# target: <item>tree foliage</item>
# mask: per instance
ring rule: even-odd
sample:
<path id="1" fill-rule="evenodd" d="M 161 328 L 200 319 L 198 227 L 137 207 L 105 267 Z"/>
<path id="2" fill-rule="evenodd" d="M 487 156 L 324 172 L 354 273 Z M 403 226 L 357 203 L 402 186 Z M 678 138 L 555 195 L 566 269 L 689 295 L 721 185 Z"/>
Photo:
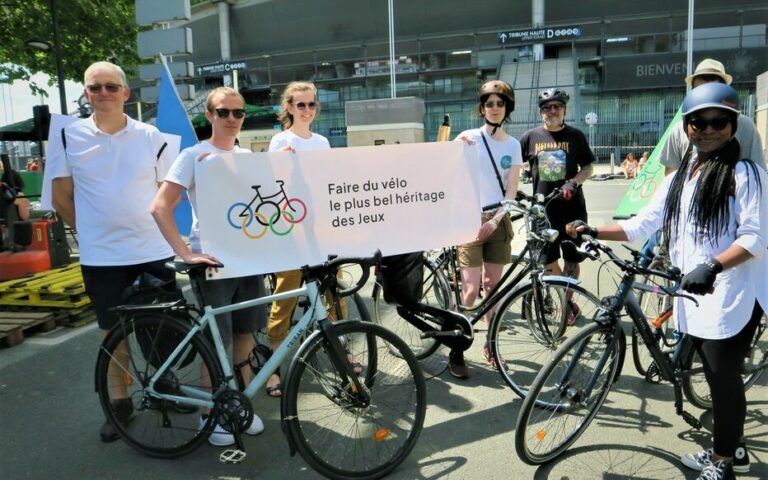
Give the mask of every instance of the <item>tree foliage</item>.
<path id="1" fill-rule="evenodd" d="M 138 29 L 135 23 L 135 0 L 0 0 L 0 83 L 9 83 L 15 80 L 28 80 L 33 73 L 42 72 L 50 75 L 52 85 L 57 77 L 55 57 L 53 49 L 47 52 L 32 49 L 25 44 L 30 40 L 41 40 L 54 45 L 54 35 L 50 2 L 55 2 L 58 21 L 63 72 L 66 79 L 81 81 L 85 69 L 94 61 L 107 60 L 120 65 L 127 71 L 132 71 L 139 62 L 136 50 L 136 36 Z M 30 83 L 33 93 L 47 95 L 43 86 Z"/>

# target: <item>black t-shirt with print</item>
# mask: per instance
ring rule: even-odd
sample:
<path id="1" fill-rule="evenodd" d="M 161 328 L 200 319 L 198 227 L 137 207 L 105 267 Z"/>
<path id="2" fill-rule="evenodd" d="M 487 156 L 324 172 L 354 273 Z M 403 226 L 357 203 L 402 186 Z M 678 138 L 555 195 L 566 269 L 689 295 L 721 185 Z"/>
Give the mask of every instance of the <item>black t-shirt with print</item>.
<path id="1" fill-rule="evenodd" d="M 520 139 L 523 157 L 530 165 L 530 170 L 532 174 L 533 188 L 534 193 L 548 194 L 554 189 L 562 186 L 566 180 L 571 179 L 578 173 L 579 169 L 594 162 L 595 158 L 583 133 L 579 130 L 566 124 L 560 131 L 552 132 L 548 131 L 543 127 L 539 127 L 526 131 Z"/>

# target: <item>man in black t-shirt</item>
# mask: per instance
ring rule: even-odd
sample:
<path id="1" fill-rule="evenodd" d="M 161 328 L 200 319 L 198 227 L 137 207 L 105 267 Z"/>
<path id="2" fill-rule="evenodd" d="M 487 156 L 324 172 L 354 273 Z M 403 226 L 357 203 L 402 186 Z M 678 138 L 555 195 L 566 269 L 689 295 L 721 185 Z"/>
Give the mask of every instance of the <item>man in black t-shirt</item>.
<path id="1" fill-rule="evenodd" d="M 561 245 L 561 241 L 569 238 L 565 232 L 565 225 L 571 221 L 580 219 L 587 222 L 587 211 L 581 185 L 592 175 L 595 158 L 583 132 L 564 123 L 566 108 L 569 97 L 565 91 L 557 88 L 542 90 L 537 100 L 544 125 L 526 131 L 520 139 L 524 159 L 529 163 L 534 193 L 548 194 L 553 190 L 560 187 L 563 191 L 562 197 L 552 200 L 546 209 L 552 227 L 560 232 L 557 241 L 551 244 L 546 258 L 547 268 L 552 275 L 566 275 L 578 279 L 580 256 L 567 245 Z M 561 248 L 564 264 L 562 270 L 559 264 Z M 576 308 L 572 307 L 572 314 L 576 314 Z"/>

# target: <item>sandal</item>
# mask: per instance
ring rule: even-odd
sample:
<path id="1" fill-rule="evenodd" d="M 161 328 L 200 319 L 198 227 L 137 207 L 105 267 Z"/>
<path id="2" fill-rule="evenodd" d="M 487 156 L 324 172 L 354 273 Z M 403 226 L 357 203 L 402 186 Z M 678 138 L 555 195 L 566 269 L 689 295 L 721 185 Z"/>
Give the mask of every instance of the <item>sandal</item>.
<path id="1" fill-rule="evenodd" d="M 482 353 L 484 360 L 494 369 L 500 369 L 490 349 L 489 343 L 487 341 L 483 346 Z M 506 360 L 502 356 L 501 361 L 502 364 L 506 364 Z"/>
<path id="2" fill-rule="evenodd" d="M 363 365 L 359 362 L 357 360 L 353 354 L 348 351 L 347 352 L 347 356 L 348 362 L 352 365 L 353 369 L 353 371 L 356 375 L 360 375 L 363 371 Z"/>
<path id="3" fill-rule="evenodd" d="M 567 303 L 569 312 L 567 316 L 567 325 L 572 327 L 575 323 L 580 313 L 580 307 L 572 300 L 568 298 Z"/>
<path id="4" fill-rule="evenodd" d="M 279 382 L 275 385 L 265 387 L 265 390 L 268 396 L 274 398 L 278 398 L 282 396 L 282 384 L 283 383 Z M 274 375 L 280 378 L 280 372 L 279 368 L 274 371 L 272 375 Z"/>

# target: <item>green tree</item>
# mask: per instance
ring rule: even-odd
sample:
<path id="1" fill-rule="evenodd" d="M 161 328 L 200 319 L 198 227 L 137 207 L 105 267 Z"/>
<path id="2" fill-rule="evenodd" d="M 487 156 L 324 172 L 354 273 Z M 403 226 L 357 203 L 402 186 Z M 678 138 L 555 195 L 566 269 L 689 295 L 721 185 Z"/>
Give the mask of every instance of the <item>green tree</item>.
<path id="1" fill-rule="evenodd" d="M 136 51 L 136 36 L 138 29 L 135 23 L 135 0 L 0 0 L 0 82 L 9 83 L 18 80 L 28 80 L 33 73 L 42 72 L 50 76 L 53 85 L 57 76 L 55 58 L 53 51 L 44 52 L 30 48 L 25 43 L 30 40 L 41 40 L 53 45 L 54 38 L 51 9 L 51 2 L 55 2 L 59 28 L 64 78 L 82 82 L 82 74 L 91 63 L 101 60 L 108 60 L 120 65 L 127 71 L 131 71 L 140 63 Z M 45 86 L 30 83 L 33 93 L 46 95 Z"/>

